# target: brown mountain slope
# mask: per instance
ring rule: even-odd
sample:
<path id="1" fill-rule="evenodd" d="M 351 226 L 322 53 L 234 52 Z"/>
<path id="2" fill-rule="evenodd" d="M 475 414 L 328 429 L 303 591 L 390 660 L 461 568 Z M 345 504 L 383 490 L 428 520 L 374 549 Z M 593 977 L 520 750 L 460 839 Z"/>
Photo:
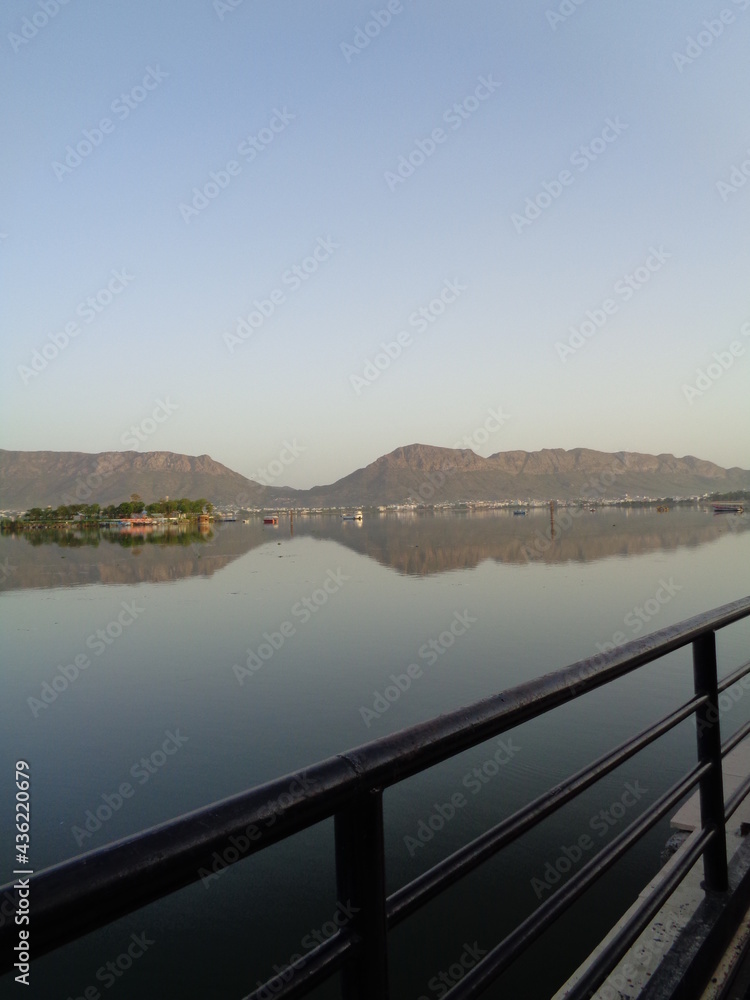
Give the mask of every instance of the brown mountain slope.
<path id="1" fill-rule="evenodd" d="M 204 497 L 216 504 L 255 505 L 264 503 L 268 490 L 205 455 L 195 457 L 165 452 L 106 452 L 96 454 L 42 451 L 36 452 L 0 450 L 0 509 L 15 509 L 75 502 L 98 502 L 103 505 L 128 499 L 135 491 L 147 502 L 167 496 L 174 498 L 186 496 L 194 499 Z"/>
<path id="2" fill-rule="evenodd" d="M 499 453 L 483 458 L 468 450 L 448 449 L 415 444 L 399 448 L 329 486 L 316 487 L 305 494 L 311 506 L 406 502 L 409 498 L 431 503 L 454 502 L 461 500 L 529 500 L 589 498 L 690 496 L 719 491 L 750 489 L 750 471 L 734 468 L 728 470 L 691 456 L 677 458 L 670 454 L 652 455 L 630 452 L 608 453 L 585 449 L 544 449 L 537 452 L 512 451 Z"/>
<path id="3" fill-rule="evenodd" d="M 651 455 L 631 452 L 608 453 L 585 449 L 499 452 L 484 459 L 468 449 L 451 449 L 417 444 L 401 447 L 332 484 L 303 491 L 282 487 L 263 487 L 204 455 L 196 457 L 164 452 L 108 452 L 104 453 L 0 451 L 0 509 L 19 510 L 74 501 L 108 503 L 125 500 L 135 491 L 147 502 L 164 497 L 204 497 L 217 505 L 246 506 L 341 506 L 417 502 L 444 503 L 466 500 L 531 500 L 633 497 L 699 496 L 708 493 L 750 489 L 750 471 L 738 468 L 726 469 L 692 456 L 677 458 L 670 454 Z"/>

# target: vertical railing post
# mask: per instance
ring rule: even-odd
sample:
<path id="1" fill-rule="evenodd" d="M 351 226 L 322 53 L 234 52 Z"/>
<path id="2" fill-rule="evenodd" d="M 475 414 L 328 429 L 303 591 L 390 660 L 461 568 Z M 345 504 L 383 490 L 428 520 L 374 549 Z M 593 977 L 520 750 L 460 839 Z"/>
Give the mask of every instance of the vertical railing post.
<path id="1" fill-rule="evenodd" d="M 701 822 L 703 828 L 715 827 L 717 834 L 708 845 L 704 854 L 704 871 L 705 889 L 722 892 L 727 890 L 728 884 L 720 724 L 719 720 L 715 632 L 710 631 L 693 642 L 693 668 L 696 695 L 706 695 L 709 701 L 696 711 L 698 759 L 700 763 L 711 762 L 712 768 L 700 781 L 700 800 Z"/>
<path id="2" fill-rule="evenodd" d="M 371 790 L 353 801 L 346 809 L 336 814 L 335 821 L 337 888 L 339 901 L 354 911 L 350 926 L 356 940 L 354 952 L 342 971 L 342 995 L 345 1000 L 388 1000 L 387 938 L 382 790 Z"/>

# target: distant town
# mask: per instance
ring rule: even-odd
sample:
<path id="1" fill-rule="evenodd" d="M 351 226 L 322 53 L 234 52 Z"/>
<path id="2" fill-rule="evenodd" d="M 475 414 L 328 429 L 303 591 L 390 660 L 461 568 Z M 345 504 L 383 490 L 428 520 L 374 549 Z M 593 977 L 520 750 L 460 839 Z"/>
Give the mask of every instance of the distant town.
<path id="1" fill-rule="evenodd" d="M 134 492 L 128 501 L 104 506 L 97 503 L 65 504 L 54 507 L 32 507 L 24 511 L 0 510 L 0 527 L 4 530 L 21 530 L 34 527 L 109 526 L 139 527 L 176 524 L 223 522 L 262 516 L 270 510 L 288 515 L 304 516 L 342 513 L 350 507 L 300 507 L 292 502 L 260 507 L 248 507 L 225 504 L 215 505 L 204 498 L 163 499 L 146 503 Z M 635 497 L 559 499 L 545 500 L 518 498 L 514 500 L 468 500 L 438 503 L 429 503 L 409 497 L 402 503 L 362 507 L 373 515 L 391 512 L 502 510 L 517 511 L 583 507 L 591 510 L 607 507 L 655 507 L 662 513 L 673 507 L 707 506 L 713 503 L 735 503 L 741 506 L 750 506 L 750 491 L 738 490 L 724 493 L 707 493 L 700 496 Z"/>

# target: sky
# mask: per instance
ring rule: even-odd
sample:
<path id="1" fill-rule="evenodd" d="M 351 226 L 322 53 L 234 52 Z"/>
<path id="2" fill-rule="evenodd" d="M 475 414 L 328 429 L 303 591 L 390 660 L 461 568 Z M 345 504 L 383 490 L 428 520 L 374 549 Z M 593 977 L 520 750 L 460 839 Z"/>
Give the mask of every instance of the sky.
<path id="1" fill-rule="evenodd" d="M 522 2 L 419 0 L 163 0 L 13 0 L 0 8 L 0 103 L 5 121 L 0 167 L 0 280 L 3 350 L 1 448 L 96 452 L 126 449 L 206 454 L 248 477 L 301 488 L 332 482 L 404 444 L 472 447 L 478 454 L 557 447 L 694 455 L 724 466 L 750 466 L 750 0 L 526 0 Z"/>

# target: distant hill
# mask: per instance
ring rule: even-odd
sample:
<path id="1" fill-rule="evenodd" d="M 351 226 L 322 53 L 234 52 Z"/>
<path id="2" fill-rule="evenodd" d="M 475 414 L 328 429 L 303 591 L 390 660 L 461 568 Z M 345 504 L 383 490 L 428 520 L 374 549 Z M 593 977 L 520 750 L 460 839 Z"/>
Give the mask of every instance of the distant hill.
<path id="1" fill-rule="evenodd" d="M 677 458 L 670 454 L 652 455 L 630 452 L 608 453 L 585 449 L 545 449 L 535 452 L 516 451 L 502 452 L 483 458 L 466 449 L 451 449 L 415 444 L 399 448 L 329 486 L 315 488 L 306 492 L 311 505 L 337 505 L 404 502 L 409 497 L 429 503 L 452 502 L 463 500 L 530 500 L 620 497 L 625 495 L 654 497 L 702 495 L 709 492 L 750 488 L 750 471 L 734 468 L 728 470 L 694 457 Z"/>
<path id="2" fill-rule="evenodd" d="M 631 452 L 608 453 L 585 449 L 499 452 L 484 459 L 468 449 L 451 449 L 415 444 L 397 449 L 332 484 L 307 490 L 262 486 L 204 455 L 196 457 L 164 452 L 108 452 L 96 454 L 45 451 L 35 452 L 0 450 L 0 509 L 14 510 L 79 501 L 106 504 L 125 500 L 135 491 L 147 502 L 165 497 L 203 497 L 220 506 L 355 506 L 409 502 L 446 503 L 467 500 L 534 500 L 591 498 L 696 496 L 708 493 L 750 489 L 750 471 L 737 468 L 725 469 L 713 463 L 689 456 L 680 459 L 670 454 L 651 455 Z"/>
<path id="3" fill-rule="evenodd" d="M 44 451 L 33 452 L 0 450 L 0 509 L 26 509 L 32 506 L 55 506 L 76 501 L 84 502 L 119 503 L 137 492 L 147 503 L 165 497 L 205 498 L 215 504 L 262 505 L 268 492 L 267 488 L 247 479 L 205 455 L 195 457 L 166 452 L 106 452 L 97 454 Z"/>

